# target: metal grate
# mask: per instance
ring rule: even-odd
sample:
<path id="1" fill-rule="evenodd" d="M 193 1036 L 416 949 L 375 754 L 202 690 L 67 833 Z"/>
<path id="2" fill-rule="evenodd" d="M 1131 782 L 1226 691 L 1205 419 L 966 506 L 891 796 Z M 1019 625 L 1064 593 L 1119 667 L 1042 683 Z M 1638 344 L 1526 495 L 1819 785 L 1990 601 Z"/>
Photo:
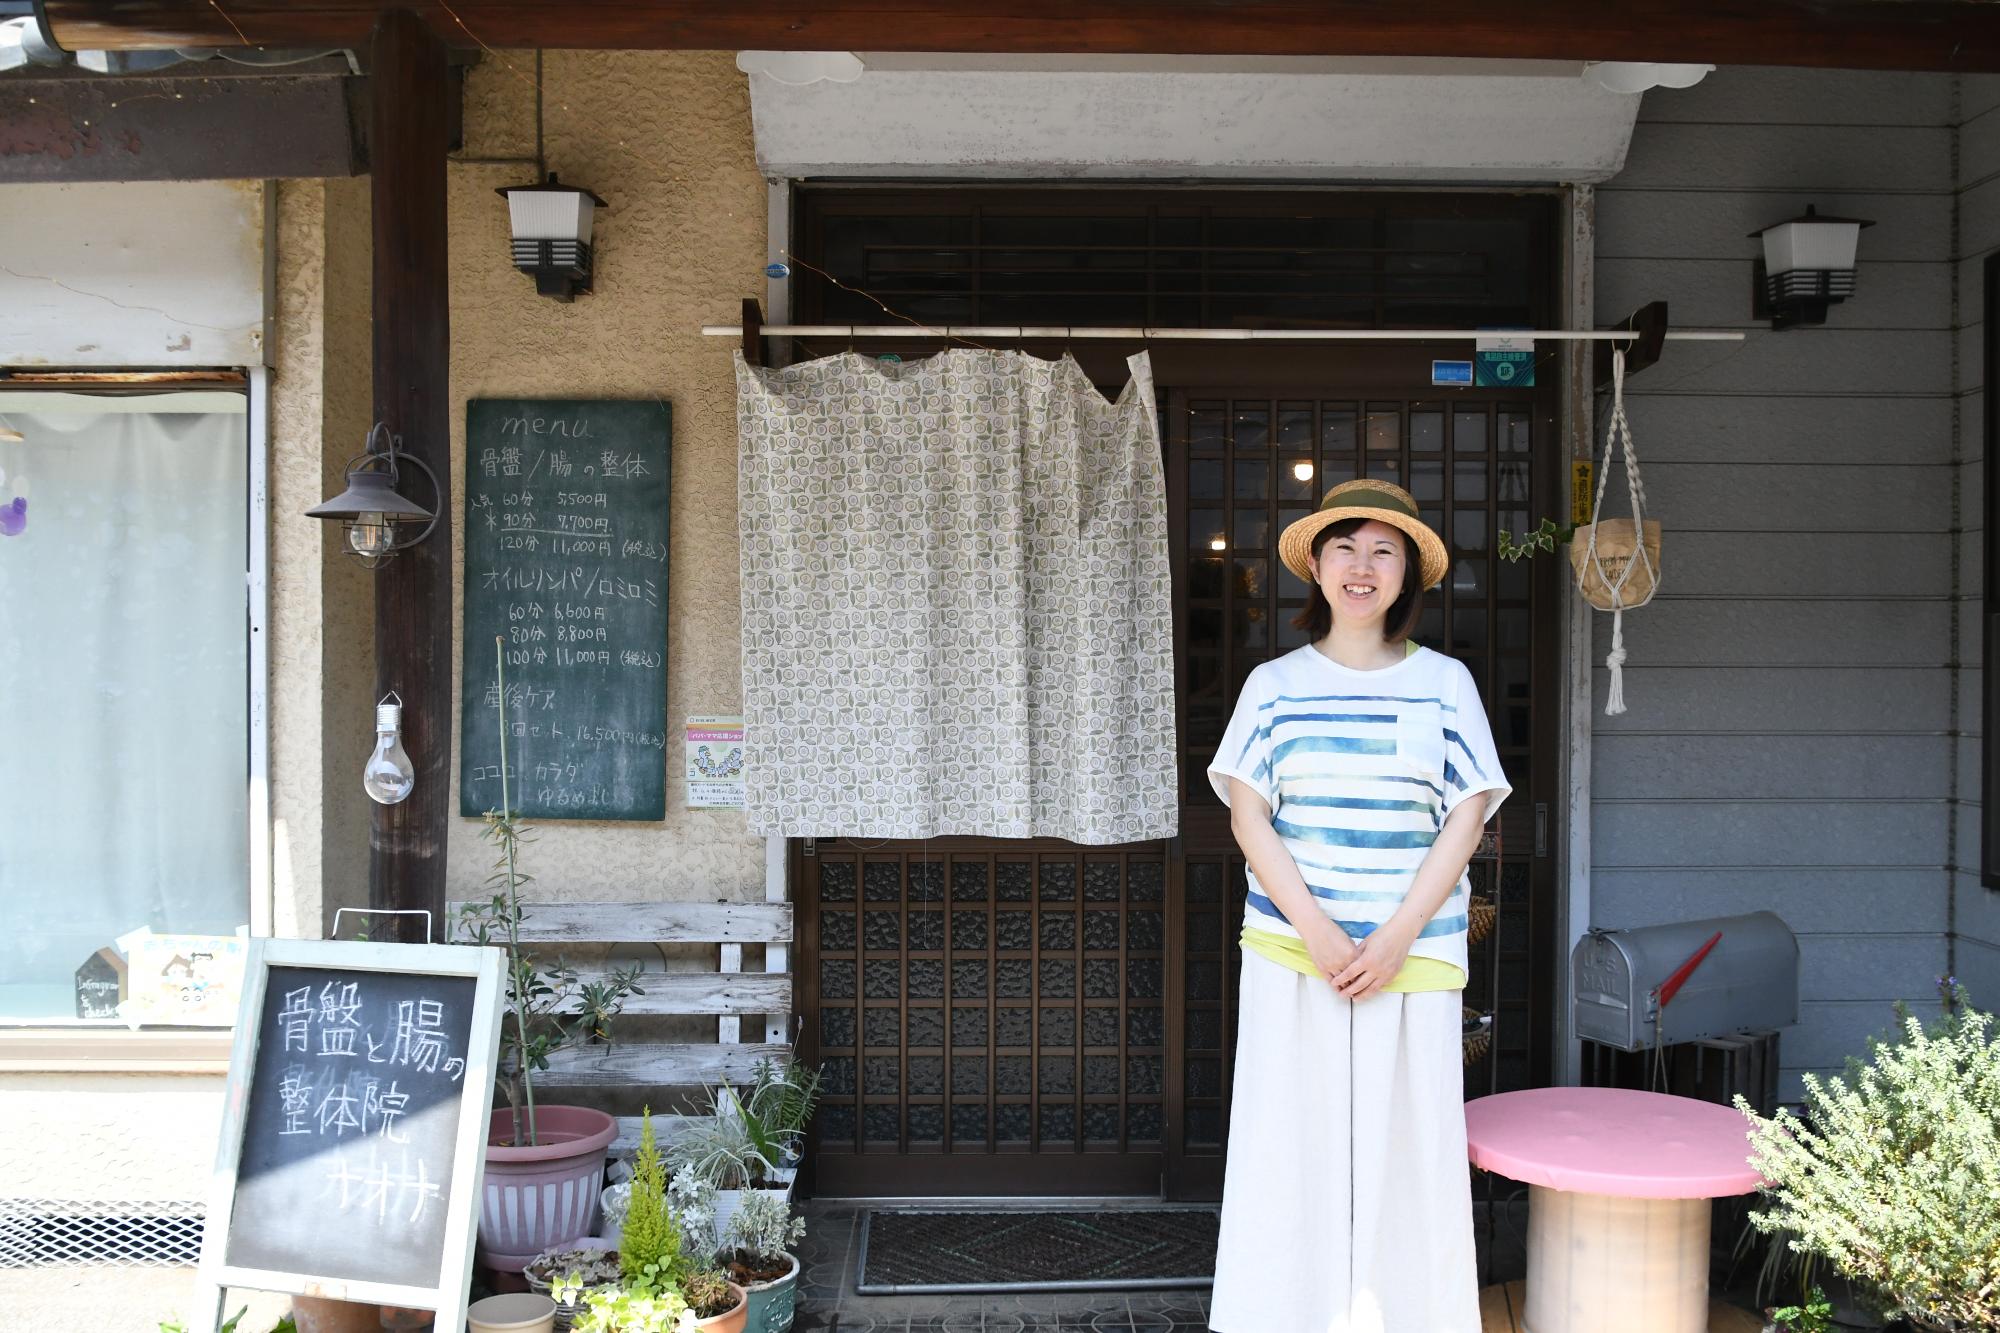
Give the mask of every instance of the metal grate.
<path id="1" fill-rule="evenodd" d="M 131 1266 L 185 1266 L 198 1262 L 203 1230 L 202 1205 L 182 1202 L 142 1201 L 86 1201 L 31 1198 L 0 1200 L 0 1269 L 76 1264 Z"/>

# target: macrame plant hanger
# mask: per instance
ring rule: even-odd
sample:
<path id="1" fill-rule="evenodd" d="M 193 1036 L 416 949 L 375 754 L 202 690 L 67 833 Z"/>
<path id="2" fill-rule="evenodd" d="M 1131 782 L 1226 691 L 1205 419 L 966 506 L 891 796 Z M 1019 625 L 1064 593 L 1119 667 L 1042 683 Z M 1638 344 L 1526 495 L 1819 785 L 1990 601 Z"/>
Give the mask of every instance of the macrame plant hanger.
<path id="1" fill-rule="evenodd" d="M 1603 459 L 1599 469 L 1590 525 L 1577 531 L 1571 542 L 1571 561 L 1580 590 L 1593 607 L 1614 614 L 1612 646 L 1605 662 L 1610 676 L 1606 715 L 1619 715 L 1626 711 L 1622 672 L 1626 657 L 1622 636 L 1622 611 L 1647 605 L 1657 590 L 1660 579 L 1660 524 L 1645 517 L 1645 498 L 1639 465 L 1623 400 L 1625 354 L 1622 348 L 1612 350 L 1612 402 Z M 1622 446 L 1632 519 L 1604 519 L 1601 513 L 1616 446 Z"/>

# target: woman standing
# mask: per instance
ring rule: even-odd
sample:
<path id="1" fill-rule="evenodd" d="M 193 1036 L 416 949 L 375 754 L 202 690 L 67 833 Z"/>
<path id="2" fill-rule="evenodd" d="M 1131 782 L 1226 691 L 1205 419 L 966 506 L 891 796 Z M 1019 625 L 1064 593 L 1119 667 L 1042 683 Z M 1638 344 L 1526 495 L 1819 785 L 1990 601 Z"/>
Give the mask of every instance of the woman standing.
<path id="1" fill-rule="evenodd" d="M 1425 591 L 1443 580 L 1450 558 L 1406 491 L 1379 480 L 1354 480 L 1332 488 L 1316 513 L 1291 524 L 1280 537 L 1280 559 L 1313 588 L 1299 622 L 1313 641 L 1251 672 L 1209 773 L 1248 863 L 1238 1041 L 1219 1245 L 1209 1323 L 1217 1333 L 1480 1333 L 1462 1089 L 1461 992 L 1466 982 L 1469 885 L 1464 871 L 1485 824 L 1509 792 L 1475 684 L 1463 664 L 1410 642 Z"/>

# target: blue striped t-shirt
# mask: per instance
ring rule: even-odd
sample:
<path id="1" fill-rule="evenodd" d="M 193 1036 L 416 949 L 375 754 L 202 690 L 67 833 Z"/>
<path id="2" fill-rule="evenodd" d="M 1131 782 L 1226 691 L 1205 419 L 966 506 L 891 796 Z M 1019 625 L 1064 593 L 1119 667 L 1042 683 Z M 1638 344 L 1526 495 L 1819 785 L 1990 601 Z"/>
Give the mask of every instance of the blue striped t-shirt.
<path id="1" fill-rule="evenodd" d="M 1394 915 L 1448 814 L 1468 797 L 1482 796 L 1489 821 L 1511 789 L 1498 760 L 1483 704 L 1468 670 L 1455 659 L 1423 648 L 1387 668 L 1363 671 L 1339 665 L 1309 644 L 1251 671 L 1208 775 L 1226 805 L 1231 776 L 1254 788 L 1271 808 L 1272 822 L 1321 910 L 1357 941 Z M 1410 953 L 1467 968 L 1468 878 L 1464 876 L 1412 946 Z M 1298 934 L 1249 872 L 1245 925 L 1294 937 Z"/>

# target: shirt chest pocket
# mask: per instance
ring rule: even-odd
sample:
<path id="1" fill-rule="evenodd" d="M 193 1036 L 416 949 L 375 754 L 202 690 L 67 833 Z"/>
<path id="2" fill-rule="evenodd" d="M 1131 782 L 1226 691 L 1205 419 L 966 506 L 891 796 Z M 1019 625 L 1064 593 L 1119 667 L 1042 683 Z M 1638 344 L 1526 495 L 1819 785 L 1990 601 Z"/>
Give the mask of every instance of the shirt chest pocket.
<path id="1" fill-rule="evenodd" d="M 1434 701 L 1402 704 L 1398 717 L 1396 731 L 1396 753 L 1399 764 L 1416 774 L 1434 779 L 1441 778 L 1445 761 L 1445 745 L 1441 705 Z"/>

